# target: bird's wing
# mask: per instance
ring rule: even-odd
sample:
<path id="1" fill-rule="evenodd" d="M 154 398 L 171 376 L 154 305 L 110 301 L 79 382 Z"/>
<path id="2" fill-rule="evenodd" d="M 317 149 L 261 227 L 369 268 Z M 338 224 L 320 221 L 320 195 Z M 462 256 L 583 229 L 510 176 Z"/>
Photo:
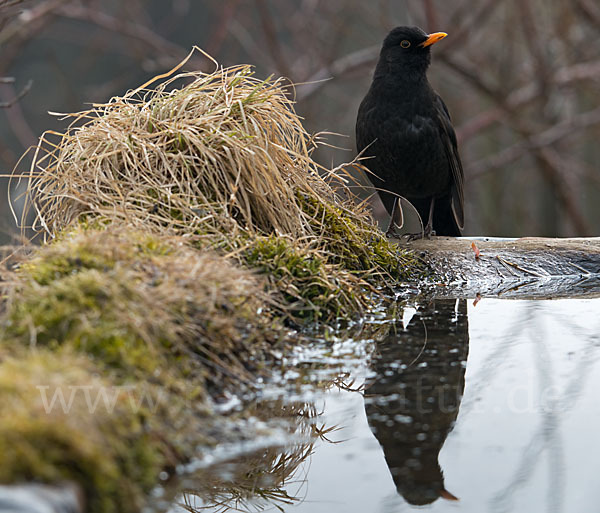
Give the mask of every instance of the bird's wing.
<path id="1" fill-rule="evenodd" d="M 380 164 L 383 159 L 380 154 L 376 160 L 372 158 L 376 156 L 378 147 L 377 138 L 376 125 L 371 118 L 373 115 L 368 95 L 360 105 L 356 125 L 356 144 L 359 157 L 361 162 L 369 171 L 369 178 L 371 181 L 375 180 L 374 184 L 377 188 L 383 180 L 378 174 Z"/>
<path id="2" fill-rule="evenodd" d="M 372 123 L 369 122 L 370 108 L 369 96 L 367 96 L 361 103 L 359 107 L 356 125 L 356 143 L 359 155 L 366 148 L 373 143 L 376 138 L 375 134 L 372 133 Z"/>
<path id="3" fill-rule="evenodd" d="M 464 229 L 464 194 L 463 190 L 464 174 L 462 165 L 458 150 L 456 136 L 451 121 L 450 115 L 446 106 L 442 99 L 436 94 L 437 107 L 437 111 L 440 133 L 443 143 L 445 152 L 453 175 L 452 198 L 452 208 L 455 219 L 460 229 Z"/>

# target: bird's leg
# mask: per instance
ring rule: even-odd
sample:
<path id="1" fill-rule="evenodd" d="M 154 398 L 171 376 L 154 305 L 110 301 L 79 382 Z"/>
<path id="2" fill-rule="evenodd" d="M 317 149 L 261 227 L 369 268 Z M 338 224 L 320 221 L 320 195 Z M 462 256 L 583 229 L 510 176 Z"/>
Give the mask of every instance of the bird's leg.
<path id="1" fill-rule="evenodd" d="M 417 233 L 407 234 L 403 235 L 404 238 L 405 236 L 408 242 L 425 238 L 430 239 L 432 235 L 435 235 L 435 231 L 433 229 L 433 215 L 435 202 L 435 198 L 431 198 L 430 206 L 427 225 L 423 228 L 422 220 L 419 215 L 419 219 L 421 219 L 421 225 L 422 231 Z"/>
<path id="2" fill-rule="evenodd" d="M 404 223 L 402 207 L 399 204 L 400 202 L 399 198 L 395 198 L 389 223 L 388 227 L 385 233 L 387 238 L 399 236 L 395 228 L 401 228 Z"/>
<path id="3" fill-rule="evenodd" d="M 433 217 L 435 201 L 435 197 L 432 197 L 430 205 L 429 215 L 427 224 L 425 227 L 424 232 L 424 236 L 428 239 L 430 239 L 432 235 L 435 236 L 435 232 L 433 229 Z"/>

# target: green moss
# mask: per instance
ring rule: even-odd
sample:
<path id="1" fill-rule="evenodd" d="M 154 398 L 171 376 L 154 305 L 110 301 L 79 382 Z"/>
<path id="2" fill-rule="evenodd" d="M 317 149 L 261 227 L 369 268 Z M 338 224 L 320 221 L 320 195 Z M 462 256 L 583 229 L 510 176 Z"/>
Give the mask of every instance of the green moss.
<path id="1" fill-rule="evenodd" d="M 229 385 L 239 390 L 254 383 L 256 373 L 265 371 L 269 346 L 282 335 L 267 313 L 257 317 L 258 309 L 266 304 L 256 277 L 231 265 L 225 258 L 188 248 L 178 239 L 156 237 L 114 227 L 101 230 L 77 230 L 42 248 L 18 271 L 18 283 L 8 301 L 0 335 L 0 410 L 11 414 L 0 417 L 0 482 L 37 481 L 47 482 L 74 481 L 84 487 L 91 513 L 128 513 L 142 510 L 146 494 L 158 481 L 159 473 L 183 463 L 211 438 L 212 414 L 206 415 L 207 395 L 213 390 L 220 395 Z M 144 395 L 133 399 L 127 394 L 119 397 L 108 412 L 103 401 L 91 411 L 84 389 L 97 398 L 100 389 L 114 390 L 124 386 Z M 59 400 L 50 413 L 42 401 L 37 386 L 46 387 L 49 398 L 59 389 L 69 405 L 65 412 Z M 73 401 L 68 398 L 79 389 Z"/>
<path id="2" fill-rule="evenodd" d="M 127 244 L 114 245 L 109 243 L 105 244 L 84 243 L 77 237 L 83 232 L 93 233 L 106 230 L 109 226 L 96 220 L 89 221 L 83 220 L 74 228 L 66 231 L 52 243 L 45 246 L 43 258 L 34 258 L 21 265 L 23 271 L 41 285 L 46 285 L 63 277 L 87 270 L 97 270 L 101 272 L 111 271 L 119 262 L 130 261 L 134 258 L 167 255 L 173 252 L 173 248 L 160 238 L 153 235 L 131 230 L 129 234 L 131 238 Z"/>
<path id="3" fill-rule="evenodd" d="M 344 269 L 362 274 L 372 283 L 380 284 L 389 279 L 396 281 L 412 279 L 426 272 L 425 264 L 419 261 L 410 251 L 401 249 L 395 244 L 387 240 L 383 233 L 371 222 L 364 212 L 358 211 L 354 214 L 349 210 L 333 203 L 328 203 L 314 196 L 298 193 L 297 197 L 302 209 L 308 216 L 315 232 L 320 234 L 320 244 L 329 257 L 329 261 L 339 265 Z"/>
<path id="4" fill-rule="evenodd" d="M 50 483 L 73 481 L 81 484 L 90 512 L 111 513 L 140 510 L 147 494 L 156 483 L 159 472 L 164 466 L 168 448 L 146 429 L 143 419 L 151 413 L 142 409 L 134 411 L 125 400 L 117 399 L 111 412 L 101 407 L 91 411 L 84 390 L 91 395 L 112 386 L 111 382 L 97 376 L 97 370 L 89 359 L 63 352 L 55 354 L 43 351 L 20 360 L 6 359 L 0 366 L 0 404 L 4 412 L 11 411 L 0 418 L 0 482 L 6 483 L 42 481 Z M 57 392 L 63 395 L 65 402 L 52 401 Z"/>
<path id="5" fill-rule="evenodd" d="M 236 268 L 226 259 L 207 252 L 194 250 L 183 244 L 181 240 L 143 234 L 134 230 L 108 228 L 100 231 L 73 230 L 71 235 L 43 248 L 19 270 L 19 281 L 0 327 L 5 346 L 13 350 L 32 347 L 67 348 L 90 355 L 100 364 L 124 376 L 143 378 L 159 371 L 205 383 L 205 379 L 222 386 L 237 381 L 230 376 L 248 376 L 251 356 L 262 354 L 277 337 L 261 291 L 263 287 L 246 271 Z M 266 310 L 257 318 L 258 309 Z"/>
<path id="6" fill-rule="evenodd" d="M 55 348 L 66 345 L 90 355 L 109 367 L 126 371 L 134 375 L 151 373 L 160 365 L 165 363 L 165 356 L 160 347 L 170 347 L 169 333 L 160 331 L 159 326 L 142 322 L 151 306 L 139 289 L 140 273 L 134 268 L 150 258 L 168 255 L 174 250 L 158 238 L 130 231 L 126 242 L 107 232 L 88 230 L 89 238 L 81 238 L 81 231 L 73 230 L 70 234 L 45 247 L 40 255 L 23 264 L 20 273 L 22 284 L 17 300 L 12 302 L 4 326 L 3 335 L 6 340 L 15 343 L 26 341 L 37 346 Z"/>
<path id="7" fill-rule="evenodd" d="M 388 241 L 385 237 L 369 220 L 364 212 L 357 212 L 356 216 L 341 204 L 329 203 L 313 195 L 298 193 L 296 196 L 316 236 L 297 241 L 282 235 L 259 236 L 242 233 L 235 239 L 231 239 L 226 247 L 235 254 L 242 247 L 241 264 L 258 270 L 267 276 L 270 289 L 280 296 L 294 318 L 331 320 L 336 317 L 351 317 L 362 311 L 373 291 L 372 286 L 386 285 L 392 287 L 402 280 L 420 278 L 426 275 L 428 269 L 413 254 Z"/>
<path id="8" fill-rule="evenodd" d="M 293 316 L 299 318 L 329 318 L 352 315 L 361 307 L 352 290 L 343 290 L 335 279 L 342 271 L 327 264 L 322 253 L 295 245 L 289 238 L 273 236 L 267 237 L 256 237 L 245 250 L 243 259 L 246 265 L 258 269 L 268 277 L 273 290 L 280 292 L 285 300 L 290 304 Z"/>
<path id="9" fill-rule="evenodd" d="M 246 260 L 248 264 L 254 267 L 261 267 L 266 271 L 271 271 L 278 277 L 289 275 L 299 278 L 305 278 L 317 275 L 321 272 L 323 265 L 323 261 L 315 255 L 309 256 L 306 254 L 301 254 L 299 249 L 293 247 L 288 239 L 281 237 L 272 236 L 268 237 L 260 237 L 256 239 L 246 255 Z"/>
<path id="10" fill-rule="evenodd" d="M 64 418 L 58 418 L 50 423 L 30 416 L 16 417 L 0 425 L 0 442 L 1 460 L 0 482 L 7 483 L 40 481 L 50 483 L 69 481 L 80 483 L 90 504 L 90 511 L 106 513 L 111 512 L 136 511 L 144 502 L 144 496 L 156 483 L 161 466 L 161 454 L 152 449 L 152 440 L 143 434 L 139 437 L 140 426 L 131 425 L 117 426 L 113 422 L 103 428 L 112 430 L 112 438 L 101 444 L 91 443 L 78 427 L 65 425 Z M 118 420 L 122 422 L 124 416 L 121 411 Z"/>
<path id="11" fill-rule="evenodd" d="M 83 269 L 78 265 L 74 274 L 66 274 L 48 283 L 44 282 L 40 285 L 36 280 L 38 273 L 32 268 L 34 280 L 26 284 L 21 292 L 19 301 L 14 303 L 9 313 L 4 336 L 9 340 L 34 340 L 36 345 L 54 348 L 67 344 L 98 359 L 108 366 L 136 373 L 152 373 L 160 362 L 160 351 L 143 339 L 126 316 L 131 315 L 131 321 L 144 313 L 139 311 L 140 304 L 146 304 L 127 285 L 132 276 L 113 270 L 102 272 L 93 269 Z M 160 344 L 162 334 L 156 333 L 155 344 Z"/>

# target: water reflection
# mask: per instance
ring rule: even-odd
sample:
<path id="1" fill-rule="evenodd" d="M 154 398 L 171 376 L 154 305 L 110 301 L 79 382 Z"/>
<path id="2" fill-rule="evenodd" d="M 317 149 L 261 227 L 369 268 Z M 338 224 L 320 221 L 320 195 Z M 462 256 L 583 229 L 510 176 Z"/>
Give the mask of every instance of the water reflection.
<path id="1" fill-rule="evenodd" d="M 287 506 L 298 502 L 301 498 L 299 491 L 291 493 L 285 488 L 295 481 L 302 484 L 303 478 L 302 466 L 312 452 L 313 444 L 305 443 L 283 448 L 277 446 L 269 447 L 220 462 L 207 468 L 198 471 L 186 479 L 188 484 L 182 495 L 180 507 L 192 513 L 207 511 L 214 513 L 232 511 L 240 512 L 261 511 L 269 507 L 275 507 L 281 511 Z"/>
<path id="2" fill-rule="evenodd" d="M 313 374 L 326 371 L 327 359 L 338 353 L 359 355 L 361 366 L 344 364 L 354 389 L 363 382 L 363 394 L 333 387 L 324 394 L 314 387 L 301 397 L 307 401 L 291 419 L 290 434 L 310 434 L 304 441 L 235 455 L 187 481 L 187 511 L 234 511 L 284 510 L 288 513 L 391 513 L 420 510 L 424 504 L 430 512 L 492 513 L 594 511 L 597 502 L 594 482 L 600 451 L 596 433 L 600 430 L 600 411 L 597 391 L 600 387 L 600 299 L 545 301 L 506 301 L 485 299 L 478 302 L 434 299 L 369 318 L 361 334 L 366 340 L 361 347 L 374 349 L 369 353 L 347 350 L 361 344 L 354 333 L 323 341 L 323 353 L 308 352 Z M 341 428 L 318 440 L 315 425 Z M 261 406 L 255 415 L 277 416 L 277 410 L 266 411 Z M 336 377 L 319 375 L 323 381 Z"/>
<path id="3" fill-rule="evenodd" d="M 285 432 L 286 443 L 267 438 L 261 442 L 251 441 L 229 451 L 230 456 L 210 456 L 194 471 L 189 473 L 178 484 L 181 497 L 178 506 L 169 511 L 178 511 L 223 513 L 230 511 L 242 512 L 259 511 L 271 507 L 280 510 L 299 501 L 301 497 L 301 489 L 304 478 L 303 466 L 313 450 L 314 441 L 326 435 L 314 422 L 317 413 L 312 403 L 287 402 L 283 399 L 252 404 L 246 412 L 263 421 L 269 420 L 272 428 L 275 424 Z M 294 492 L 290 492 L 289 487 L 294 482 L 301 484 Z"/>
<path id="4" fill-rule="evenodd" d="M 372 360 L 373 377 L 365 383 L 365 408 L 369 424 L 381 446 L 398 492 L 408 503 L 415 505 L 427 505 L 441 497 L 450 500 L 456 500 L 455 496 L 445 489 L 443 473 L 438 461 L 438 455 L 457 417 L 464 388 L 464 380 L 469 340 L 466 300 L 431 300 L 417 311 L 406 327 L 394 325 L 387 336 L 377 343 L 377 350 Z"/>

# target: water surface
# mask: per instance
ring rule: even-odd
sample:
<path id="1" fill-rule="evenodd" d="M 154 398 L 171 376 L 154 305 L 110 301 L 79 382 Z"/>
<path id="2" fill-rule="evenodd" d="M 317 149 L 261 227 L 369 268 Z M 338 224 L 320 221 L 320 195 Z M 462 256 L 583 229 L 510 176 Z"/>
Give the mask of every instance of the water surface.
<path id="1" fill-rule="evenodd" d="M 509 300 L 431 299 L 404 302 L 363 324 L 362 338 L 328 340 L 321 347 L 334 349 L 320 354 L 317 348 L 304 359 L 333 359 L 340 363 L 321 370 L 321 384 L 327 372 L 344 375 L 337 386 L 289 385 L 281 403 L 304 404 L 305 413 L 290 432 L 290 444 L 286 447 L 260 448 L 204 466 L 203 483 L 209 475 L 216 480 L 210 488 L 186 497 L 189 509 L 215 512 L 235 508 L 241 511 L 286 511 L 292 513 L 345 513 L 417 511 L 425 507 L 432 512 L 564 512 L 597 510 L 597 463 L 600 459 L 600 402 L 597 396 L 600 385 L 600 299 Z"/>

